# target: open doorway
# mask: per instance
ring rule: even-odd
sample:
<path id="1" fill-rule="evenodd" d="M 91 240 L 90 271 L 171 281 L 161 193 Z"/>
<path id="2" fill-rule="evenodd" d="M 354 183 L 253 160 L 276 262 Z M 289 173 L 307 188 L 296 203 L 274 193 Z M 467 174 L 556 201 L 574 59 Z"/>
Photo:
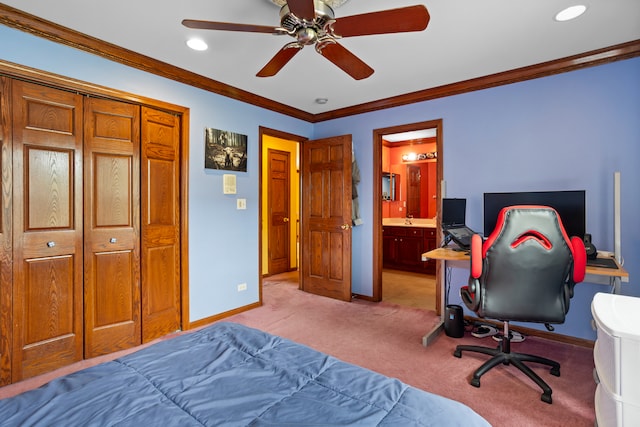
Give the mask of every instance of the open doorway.
<path id="1" fill-rule="evenodd" d="M 441 238 L 438 210 L 441 198 L 440 184 L 443 178 L 442 163 L 442 119 L 374 130 L 373 170 L 374 174 L 374 249 L 374 271 L 373 300 L 382 300 L 436 311 L 440 315 L 442 303 L 440 267 L 435 261 L 423 262 L 420 255 L 436 247 Z"/>
<path id="2" fill-rule="evenodd" d="M 261 155 L 260 170 L 260 259 L 260 278 L 285 273 L 297 272 L 300 263 L 300 165 L 299 161 L 300 145 L 306 138 L 276 130 L 260 127 L 259 136 L 259 143 Z"/>

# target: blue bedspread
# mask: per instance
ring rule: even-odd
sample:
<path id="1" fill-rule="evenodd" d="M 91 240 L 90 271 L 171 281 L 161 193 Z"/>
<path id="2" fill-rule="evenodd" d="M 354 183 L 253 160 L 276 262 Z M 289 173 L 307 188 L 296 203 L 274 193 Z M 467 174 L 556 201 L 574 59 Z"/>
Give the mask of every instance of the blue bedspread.
<path id="1" fill-rule="evenodd" d="M 436 426 L 489 426 L 487 422 L 465 405 L 409 386 L 399 381 L 341 361 L 294 342 L 237 324 L 222 322 L 198 331 L 164 341 L 121 358 L 59 378 L 37 389 L 0 401 L 0 425 L 5 426 L 181 426 L 281 426 L 285 425 Z"/>

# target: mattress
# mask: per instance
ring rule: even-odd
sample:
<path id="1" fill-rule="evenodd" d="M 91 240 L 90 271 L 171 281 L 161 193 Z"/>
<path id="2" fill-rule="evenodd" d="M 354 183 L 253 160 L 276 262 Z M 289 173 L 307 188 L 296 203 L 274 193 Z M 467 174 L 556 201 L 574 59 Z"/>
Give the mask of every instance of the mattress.
<path id="1" fill-rule="evenodd" d="M 455 401 L 414 388 L 400 381 L 342 361 L 295 342 L 235 323 L 221 322 L 200 330 L 163 341 L 121 358 L 56 379 L 41 387 L 7 399 L 0 400 L 0 423 L 4 426 L 260 426 L 305 425 L 418 426 L 489 426 L 487 422 L 467 406 Z"/>

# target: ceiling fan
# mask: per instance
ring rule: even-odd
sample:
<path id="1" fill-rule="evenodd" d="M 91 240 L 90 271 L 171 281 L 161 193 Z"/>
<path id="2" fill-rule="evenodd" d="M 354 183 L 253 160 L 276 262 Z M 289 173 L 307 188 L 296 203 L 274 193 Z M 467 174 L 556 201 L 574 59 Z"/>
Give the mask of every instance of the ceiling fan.
<path id="1" fill-rule="evenodd" d="M 268 33 L 278 35 L 289 35 L 297 40 L 286 44 L 256 75 L 260 77 L 275 76 L 305 45 L 315 45 L 315 51 L 336 65 L 356 80 L 364 79 L 373 74 L 374 70 L 352 53 L 338 43 L 338 39 L 345 37 L 420 31 L 426 29 L 430 17 L 425 5 L 418 5 L 348 16 L 336 19 L 333 10 L 329 5 L 332 0 L 286 0 L 281 2 L 282 6 L 280 12 L 280 27 L 184 19 L 181 23 L 188 28 L 232 31 Z M 270 0 L 277 4 L 278 0 Z"/>

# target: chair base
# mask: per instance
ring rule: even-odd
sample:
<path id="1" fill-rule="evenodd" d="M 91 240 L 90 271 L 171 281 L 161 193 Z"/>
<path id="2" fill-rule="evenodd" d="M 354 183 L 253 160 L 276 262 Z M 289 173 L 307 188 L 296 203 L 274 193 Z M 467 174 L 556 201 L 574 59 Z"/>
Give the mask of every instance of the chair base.
<path id="1" fill-rule="evenodd" d="M 513 365 L 535 382 L 542 390 L 541 400 L 550 404 L 552 403 L 552 390 L 545 381 L 540 378 L 533 370 L 522 362 L 533 362 L 543 364 L 551 367 L 550 373 L 555 376 L 560 376 L 560 367 L 559 363 L 543 357 L 521 353 L 514 353 L 510 352 L 509 340 L 505 340 L 499 344 L 497 348 L 492 348 L 479 346 L 463 345 L 458 345 L 452 355 L 461 359 L 462 351 L 468 351 L 490 355 L 492 358 L 487 361 L 475 371 L 470 382 L 471 386 L 480 387 L 480 377 L 494 367 L 500 364 L 509 365 Z M 506 343 L 503 347 L 503 342 Z"/>

